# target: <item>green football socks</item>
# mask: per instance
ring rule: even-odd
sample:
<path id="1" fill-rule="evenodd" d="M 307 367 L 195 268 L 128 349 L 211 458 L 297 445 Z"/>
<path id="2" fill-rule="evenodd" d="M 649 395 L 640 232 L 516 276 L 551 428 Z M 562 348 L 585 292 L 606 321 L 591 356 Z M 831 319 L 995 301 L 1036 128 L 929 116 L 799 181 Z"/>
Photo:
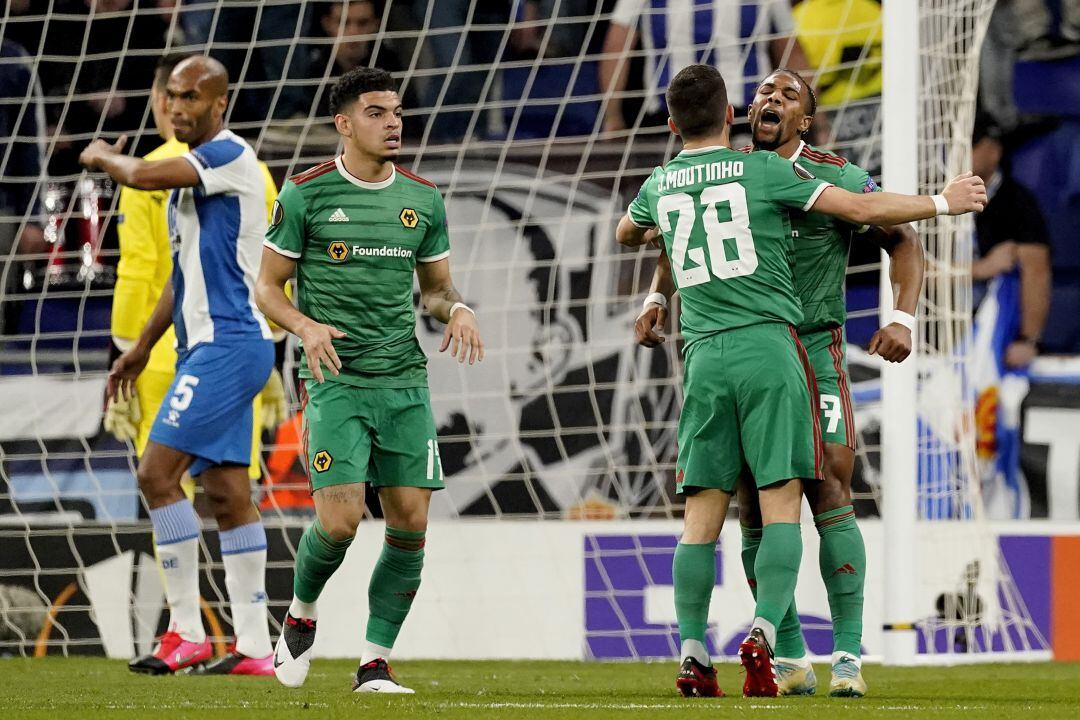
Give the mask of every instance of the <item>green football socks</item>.
<path id="1" fill-rule="evenodd" d="M 690 544 L 680 542 L 676 547 L 672 568 L 676 614 L 681 642 L 684 646 L 690 641 L 695 641 L 704 647 L 710 602 L 716 579 L 716 543 Z M 707 662 L 707 658 L 696 658 L 701 662 Z"/>
<path id="2" fill-rule="evenodd" d="M 833 625 L 834 652 L 845 652 L 861 658 L 862 619 L 866 565 L 866 557 L 864 541 L 856 522 L 853 507 L 849 505 L 817 515 L 814 519 L 820 538 L 819 567 L 827 592 Z"/>
<path id="3" fill-rule="evenodd" d="M 763 621 L 769 624 L 762 628 L 775 650 L 779 626 L 792 605 L 802 552 L 802 539 L 799 523 L 770 523 L 762 529 L 761 539 L 754 565 L 754 577 L 756 581 L 756 598 L 755 623 Z"/>
<path id="4" fill-rule="evenodd" d="M 800 659 L 806 656 L 806 647 L 794 598 L 791 603 L 778 628 L 774 652 L 777 657 L 789 659 Z M 757 598 L 757 584 L 755 566 L 763 529 L 741 526 L 742 536 L 742 550 L 741 555 L 744 571 L 754 597 Z"/>
<path id="5" fill-rule="evenodd" d="M 424 556 L 425 535 L 424 531 L 406 531 L 387 526 L 383 550 L 371 575 L 368 592 L 370 612 L 366 631 L 366 641 L 387 648 L 392 648 L 413 602 L 420 585 Z"/>
<path id="6" fill-rule="evenodd" d="M 315 603 L 328 580 L 341 564 L 353 539 L 333 540 L 317 520 L 305 530 L 298 544 L 294 576 L 294 596 L 303 603 Z"/>

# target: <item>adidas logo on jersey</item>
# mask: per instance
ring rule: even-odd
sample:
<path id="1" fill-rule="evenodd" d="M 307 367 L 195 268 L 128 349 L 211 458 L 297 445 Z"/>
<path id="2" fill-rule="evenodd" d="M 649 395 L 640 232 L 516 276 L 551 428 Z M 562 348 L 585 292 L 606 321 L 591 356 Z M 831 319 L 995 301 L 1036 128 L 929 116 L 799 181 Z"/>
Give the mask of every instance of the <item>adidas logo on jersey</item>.
<path id="1" fill-rule="evenodd" d="M 349 218 L 340 207 L 329 216 L 328 221 L 331 222 L 348 222 Z"/>

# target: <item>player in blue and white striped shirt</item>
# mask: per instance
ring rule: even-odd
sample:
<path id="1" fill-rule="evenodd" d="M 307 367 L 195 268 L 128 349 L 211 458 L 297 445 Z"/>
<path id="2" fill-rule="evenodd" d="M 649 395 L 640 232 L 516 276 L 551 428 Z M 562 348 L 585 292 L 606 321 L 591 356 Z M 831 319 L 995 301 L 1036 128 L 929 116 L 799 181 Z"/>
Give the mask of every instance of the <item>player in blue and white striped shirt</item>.
<path id="1" fill-rule="evenodd" d="M 607 101 L 603 130 L 607 132 L 619 132 L 635 125 L 632 118 L 624 118 L 620 94 L 627 87 L 628 53 L 633 48 L 640 32 L 644 55 L 645 125 L 663 124 L 667 118 L 663 94 L 672 78 L 685 67 L 699 63 L 713 66 L 726 78 L 741 78 L 743 82 L 732 82 L 731 102 L 737 109 L 748 107 L 756 89 L 757 79 L 773 67 L 786 66 L 797 70 L 809 67 L 802 49 L 795 37 L 790 0 L 618 0 L 614 6 L 599 68 L 601 91 L 615 95 Z"/>
<path id="2" fill-rule="evenodd" d="M 213 59 L 195 56 L 178 64 L 167 83 L 168 108 L 176 137 L 192 149 L 180 157 L 151 161 L 121 155 L 125 137 L 112 146 L 98 139 L 85 149 L 79 160 L 86 168 L 103 170 L 123 185 L 142 190 L 172 189 L 168 204 L 168 222 L 173 254 L 173 276 L 137 342 L 115 362 L 109 377 L 108 394 L 129 396 L 153 346 L 172 322 L 176 329 L 178 362 L 168 401 L 161 406 L 139 464 L 138 481 L 149 508 L 170 611 L 169 629 L 153 653 L 130 662 L 133 671 L 165 674 L 209 661 L 212 650 L 201 621 L 198 580 L 199 520 L 179 484 L 185 471 L 200 478 L 218 523 L 237 645 L 227 655 L 203 668 L 210 674 L 273 675 L 271 646 L 267 627 L 265 581 L 266 539 L 259 515 L 251 501 L 248 474 L 252 433 L 252 401 L 265 384 L 273 366 L 274 354 L 270 329 L 254 302 L 254 282 L 257 277 L 266 222 L 264 177 L 251 146 L 223 126 L 228 84 L 226 69 Z"/>

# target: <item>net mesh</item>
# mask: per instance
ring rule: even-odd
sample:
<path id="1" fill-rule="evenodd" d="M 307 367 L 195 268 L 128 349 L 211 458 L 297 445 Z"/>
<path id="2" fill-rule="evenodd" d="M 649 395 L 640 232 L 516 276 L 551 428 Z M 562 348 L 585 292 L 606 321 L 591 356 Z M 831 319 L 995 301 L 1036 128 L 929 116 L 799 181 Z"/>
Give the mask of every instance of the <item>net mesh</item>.
<path id="1" fill-rule="evenodd" d="M 690 24 L 647 3 L 567 1 L 498 3 L 82 0 L 8 3 L 0 27 L 5 71 L 15 78 L 0 105 L 10 129 L 0 157 L 0 307 L 0 390 L 0 539 L 5 549 L 0 586 L 32 591 L 4 595 L 0 650 L 98 652 L 103 646 L 89 617 L 115 601 L 135 614 L 135 646 L 145 650 L 160 624 L 161 589 L 155 585 L 147 516 L 135 485 L 133 448 L 101 431 L 101 398 L 110 355 L 110 315 L 117 260 L 115 188 L 101 176 L 79 171 L 77 153 L 91 139 L 129 134 L 133 153 L 144 155 L 160 143 L 147 98 L 155 62 L 165 51 L 209 52 L 227 65 L 233 83 L 228 126 L 249 139 L 278 182 L 336 154 L 339 143 L 328 113 L 328 89 L 343 68 L 365 63 L 392 70 L 405 103 L 406 166 L 437 183 L 447 200 L 456 286 L 477 310 L 488 354 L 481 373 L 436 357 L 442 327 L 420 316 L 417 333 L 430 357 L 432 397 L 448 491 L 435 495 L 436 518 L 678 519 L 682 503 L 674 493 L 675 436 L 681 375 L 678 332 L 657 351 L 634 347 L 631 330 L 653 267 L 652 255 L 614 248 L 613 226 L 650 170 L 678 151 L 655 90 L 680 65 L 696 60 L 719 63 L 741 119 L 749 88 L 773 66 L 805 67 L 815 79 L 822 107 L 814 140 L 878 174 L 880 159 L 880 8 L 873 2 L 820 3 L 738 2 L 697 3 Z M 950 220 L 927 224 L 926 359 L 920 417 L 946 418 L 923 432 L 921 503 L 926 518 L 977 519 L 979 502 L 972 469 L 967 340 L 970 334 L 969 224 Z M 922 1 L 923 114 L 918 155 L 926 192 L 968 163 L 976 52 L 992 0 Z M 283 356 L 291 418 L 264 434 L 262 478 L 253 490 L 273 535 L 270 572 L 286 589 L 270 598 L 274 617 L 281 617 L 298 530 L 312 512 L 298 442 L 297 346 L 289 338 Z M 859 443 L 855 498 L 860 515 L 875 516 L 880 415 L 878 361 L 860 349 L 877 326 L 877 249 L 853 253 L 849 289 L 851 357 Z M 207 616 L 228 615 L 212 533 L 204 547 Z M 636 540 L 609 551 L 651 568 L 666 547 Z M 958 568 L 924 584 L 959 597 L 970 584 L 969 568 Z M 110 596 L 95 579 L 118 562 L 130 581 Z M 587 597 L 617 604 L 618 593 L 600 573 Z M 976 613 L 942 613 L 946 632 L 980 623 Z M 984 560 L 978 578 L 1004 582 L 995 556 Z M 1011 584 L 1002 586 L 1007 608 L 1023 621 Z M 624 656 L 650 656 L 648 648 L 626 641 Z M 664 49 L 667 23 L 686 34 Z M 635 636 L 621 610 L 615 636 Z M 670 627 L 659 631 L 663 656 L 672 651 Z M 598 539 L 585 552 L 600 558 L 608 547 Z M 748 141 L 746 124 L 739 121 L 732 141 Z"/>
<path id="2" fill-rule="evenodd" d="M 968 660 L 1001 652 L 1039 653 L 1048 649 L 1046 639 L 1031 617 L 993 532 L 988 528 L 976 452 L 977 422 L 974 413 L 979 366 L 986 363 L 975 343 L 971 271 L 974 229 L 971 215 L 927 220 L 921 229 L 928 255 L 918 399 L 919 496 L 918 503 L 921 584 L 938 592 L 934 614 L 921 620 L 918 642 L 920 653 Z M 978 56 L 994 5 L 992 1 L 958 0 L 949 3 L 921 2 L 919 19 L 921 76 L 918 151 L 920 193 L 933 193 L 953 176 L 970 167 L 971 135 L 976 107 Z M 944 546 L 959 550 L 940 561 Z"/>

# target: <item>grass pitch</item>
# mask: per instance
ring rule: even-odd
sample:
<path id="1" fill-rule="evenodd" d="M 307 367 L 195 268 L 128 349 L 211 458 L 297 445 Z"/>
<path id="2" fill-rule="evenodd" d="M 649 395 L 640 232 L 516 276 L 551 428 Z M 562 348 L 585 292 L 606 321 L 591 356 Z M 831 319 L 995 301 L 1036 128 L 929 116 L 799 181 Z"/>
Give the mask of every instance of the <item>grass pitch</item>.
<path id="1" fill-rule="evenodd" d="M 404 662 L 394 665 L 400 681 L 418 691 L 414 696 L 355 695 L 349 691 L 354 662 L 317 660 L 303 689 L 287 690 L 271 678 L 150 677 L 131 674 L 123 662 L 88 658 L 0 659 L 0 715 L 5 719 L 150 718 L 154 720 L 248 718 L 259 720 L 413 718 L 465 719 L 500 718 L 588 719 L 753 717 L 807 720 L 898 718 L 1036 718 L 1040 720 L 1080 718 L 1080 664 L 1008 664 L 904 669 L 867 666 L 864 671 L 871 693 L 864 699 L 801 698 L 743 699 L 739 665 L 719 665 L 720 684 L 732 698 L 686 701 L 674 689 L 675 664 L 544 662 Z M 818 666 L 819 692 L 827 692 L 828 666 Z"/>

